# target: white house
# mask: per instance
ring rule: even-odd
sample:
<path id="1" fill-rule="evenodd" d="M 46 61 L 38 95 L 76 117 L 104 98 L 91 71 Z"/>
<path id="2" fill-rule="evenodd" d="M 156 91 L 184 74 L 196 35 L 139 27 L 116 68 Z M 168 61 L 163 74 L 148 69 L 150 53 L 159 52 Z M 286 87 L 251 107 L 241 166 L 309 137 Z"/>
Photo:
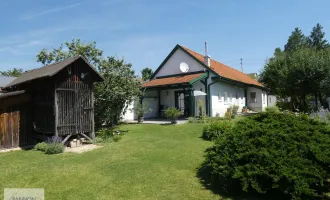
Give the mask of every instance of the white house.
<path id="1" fill-rule="evenodd" d="M 245 106 L 254 111 L 263 111 L 267 106 L 267 90 L 262 84 L 252 78 L 248 75 L 214 60 L 210 58 L 207 53 L 207 44 L 205 44 L 205 56 L 180 45 L 176 45 L 175 47 L 160 65 L 151 77 L 151 80 L 142 84 L 142 88 L 146 91 L 143 100 L 153 110 L 144 116 L 146 118 L 152 118 L 162 116 L 164 111 L 170 107 L 175 107 L 181 110 L 183 116 L 194 116 L 198 115 L 198 101 L 202 99 L 205 113 L 210 116 L 224 116 L 226 109 L 232 105 L 239 105 L 239 112 L 241 112 L 243 107 Z M 123 118 L 127 120 L 131 119 L 133 115 L 129 110 Z"/>

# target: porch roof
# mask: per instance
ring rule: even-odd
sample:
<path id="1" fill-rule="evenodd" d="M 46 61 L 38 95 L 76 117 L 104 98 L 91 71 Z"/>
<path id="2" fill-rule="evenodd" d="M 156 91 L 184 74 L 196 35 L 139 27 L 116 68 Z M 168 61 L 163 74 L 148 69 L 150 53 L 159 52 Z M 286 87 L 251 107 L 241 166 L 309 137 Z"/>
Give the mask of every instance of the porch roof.
<path id="1" fill-rule="evenodd" d="M 207 77 L 207 73 L 204 72 L 202 73 L 186 74 L 169 76 L 163 77 L 157 77 L 157 78 L 144 83 L 143 83 L 141 87 L 146 88 L 162 86 L 177 85 L 192 84 L 206 77 Z"/>

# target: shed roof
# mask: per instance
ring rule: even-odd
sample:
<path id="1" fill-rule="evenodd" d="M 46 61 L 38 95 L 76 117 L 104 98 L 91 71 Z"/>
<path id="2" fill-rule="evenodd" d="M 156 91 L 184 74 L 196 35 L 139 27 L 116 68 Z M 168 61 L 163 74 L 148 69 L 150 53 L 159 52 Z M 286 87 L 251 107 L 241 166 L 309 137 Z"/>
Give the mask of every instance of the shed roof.
<path id="1" fill-rule="evenodd" d="M 163 86 L 168 85 L 182 84 L 186 84 L 191 83 L 200 78 L 204 75 L 206 75 L 206 73 L 197 73 L 193 74 L 184 74 L 175 76 L 167 77 L 158 77 L 155 79 L 149 81 L 142 84 L 142 87 L 146 88 L 151 87 Z"/>
<path id="2" fill-rule="evenodd" d="M 0 88 L 3 87 L 4 87 L 14 80 L 16 79 L 16 77 L 2 76 L 0 76 Z"/>
<path id="3" fill-rule="evenodd" d="M 7 88 L 13 86 L 37 79 L 47 77 L 52 77 L 64 68 L 71 64 L 79 59 L 83 59 L 90 68 L 99 76 L 101 80 L 103 80 L 102 76 L 99 74 L 83 56 L 79 55 L 79 56 L 72 57 L 59 62 L 48 65 L 43 66 L 43 67 L 31 70 L 24 73 L 20 76 L 11 82 L 7 85 L 6 86 Z"/>

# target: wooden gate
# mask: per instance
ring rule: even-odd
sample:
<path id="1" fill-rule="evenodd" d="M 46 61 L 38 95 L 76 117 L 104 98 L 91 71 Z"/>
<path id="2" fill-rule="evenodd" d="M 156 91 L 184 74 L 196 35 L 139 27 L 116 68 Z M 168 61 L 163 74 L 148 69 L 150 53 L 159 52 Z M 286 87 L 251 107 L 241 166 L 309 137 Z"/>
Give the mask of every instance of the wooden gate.
<path id="1" fill-rule="evenodd" d="M 0 115 L 0 148 L 11 148 L 18 147 L 19 145 L 19 140 L 20 120 L 20 112 L 18 111 L 12 111 L 14 112 L 2 113 Z"/>
<path id="2" fill-rule="evenodd" d="M 83 133 L 91 133 L 93 124 L 93 110 L 92 95 L 90 87 L 82 82 L 68 82 L 61 85 L 62 87 L 56 89 L 56 93 L 57 121 L 57 130 L 59 136 L 68 135 L 73 135 Z"/>

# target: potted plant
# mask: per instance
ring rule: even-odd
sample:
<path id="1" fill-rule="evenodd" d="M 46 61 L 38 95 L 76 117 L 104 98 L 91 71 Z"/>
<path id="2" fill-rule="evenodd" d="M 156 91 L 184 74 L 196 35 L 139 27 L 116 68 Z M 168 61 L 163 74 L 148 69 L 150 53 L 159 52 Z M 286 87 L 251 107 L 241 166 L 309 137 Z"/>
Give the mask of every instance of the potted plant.
<path id="1" fill-rule="evenodd" d="M 152 109 L 150 108 L 148 108 L 148 106 L 146 102 L 141 103 L 140 101 L 134 109 L 136 114 L 137 112 L 138 122 L 138 123 L 142 123 L 144 120 L 144 114 L 149 113 L 147 112 L 152 112 Z"/>
<path id="2" fill-rule="evenodd" d="M 181 115 L 181 111 L 179 109 L 175 108 L 171 107 L 173 108 L 169 108 L 165 110 L 165 116 L 170 119 L 171 119 L 171 124 L 177 124 L 177 118 Z"/>

